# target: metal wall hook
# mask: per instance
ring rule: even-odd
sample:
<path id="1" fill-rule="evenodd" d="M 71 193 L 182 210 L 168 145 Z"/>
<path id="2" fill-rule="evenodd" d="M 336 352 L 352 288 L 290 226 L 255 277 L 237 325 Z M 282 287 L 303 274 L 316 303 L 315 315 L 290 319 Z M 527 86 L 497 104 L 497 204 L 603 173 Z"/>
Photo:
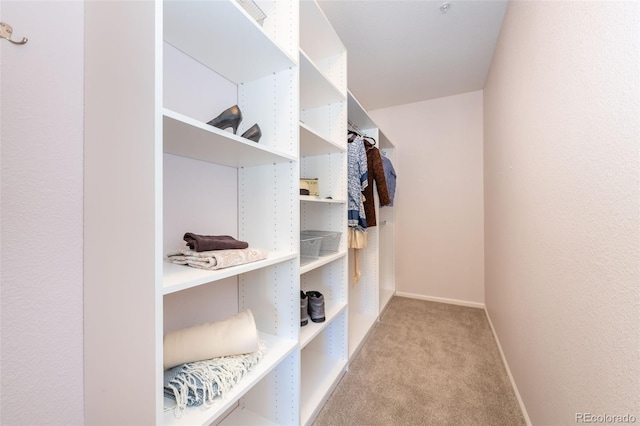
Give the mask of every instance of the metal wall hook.
<path id="1" fill-rule="evenodd" d="M 14 44 L 21 45 L 27 43 L 28 39 L 24 36 L 21 41 L 15 41 L 11 39 L 11 38 L 13 31 L 12 26 L 3 22 L 0 22 L 0 38 L 2 38 L 7 40 Z"/>

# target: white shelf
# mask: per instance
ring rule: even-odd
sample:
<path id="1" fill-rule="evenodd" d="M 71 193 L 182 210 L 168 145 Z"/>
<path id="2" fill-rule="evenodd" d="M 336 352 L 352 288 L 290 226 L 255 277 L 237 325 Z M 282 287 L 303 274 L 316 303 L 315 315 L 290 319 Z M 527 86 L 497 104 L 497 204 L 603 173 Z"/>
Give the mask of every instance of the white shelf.
<path id="1" fill-rule="evenodd" d="M 300 51 L 300 109 L 310 109 L 329 104 L 345 100 L 346 96 L 327 78 L 303 51 Z"/>
<path id="2" fill-rule="evenodd" d="M 340 199 L 335 199 L 319 198 L 315 196 L 310 196 L 300 195 L 300 201 L 303 202 L 319 203 L 330 204 L 346 204 L 346 200 Z"/>
<path id="3" fill-rule="evenodd" d="M 333 358 L 321 353 L 310 350 L 303 350 L 302 355 L 301 368 L 302 372 L 301 395 L 301 424 L 306 425 L 322 407 L 322 403 L 329 397 L 328 393 L 338 382 L 346 370 L 347 360 L 341 359 Z"/>
<path id="4" fill-rule="evenodd" d="M 346 51 L 345 47 L 323 12 L 315 1 L 300 1 L 300 20 L 301 24 L 300 33 L 300 45 L 308 54 L 312 58 L 316 61 L 333 55 L 339 52 Z"/>
<path id="5" fill-rule="evenodd" d="M 282 426 L 246 408 L 238 407 L 219 424 L 222 426 L 245 426 L 249 425 L 254 426 Z"/>
<path id="6" fill-rule="evenodd" d="M 361 129 L 369 129 L 377 127 L 362 105 L 359 102 L 353 95 L 349 90 L 348 92 L 348 119 L 357 126 Z"/>
<path id="7" fill-rule="evenodd" d="M 163 110 L 164 152 L 176 155 L 209 162 L 234 167 L 251 166 L 296 161 L 296 156 L 286 153 L 279 152 L 263 144 L 257 143 L 193 119 L 165 108 Z"/>
<path id="8" fill-rule="evenodd" d="M 173 409 L 165 411 L 163 418 L 163 425 L 208 425 L 228 409 L 235 403 L 291 353 L 297 348 L 296 341 L 285 339 L 265 333 L 260 333 L 260 338 L 265 341 L 266 348 L 266 352 L 262 360 L 239 382 L 224 396 L 216 399 L 215 403 L 210 408 L 203 405 L 196 407 L 188 407 L 184 413 L 180 418 L 176 418 Z M 165 398 L 165 409 L 175 404 L 175 401 Z"/>
<path id="9" fill-rule="evenodd" d="M 304 123 L 300 123 L 300 157 L 323 155 L 327 154 L 345 152 L 347 147 L 342 146 L 338 143 L 326 139 Z"/>
<path id="10" fill-rule="evenodd" d="M 339 259 L 344 257 L 348 254 L 345 252 L 340 252 L 328 255 L 319 257 L 318 259 L 305 264 L 300 266 L 300 274 L 303 274 Z"/>
<path id="11" fill-rule="evenodd" d="M 307 325 L 301 327 L 299 341 L 300 348 L 302 349 L 321 332 L 342 312 L 346 309 L 347 305 L 346 303 L 336 303 L 331 300 L 325 300 L 325 316 L 326 320 L 324 322 L 316 323 L 309 318 L 309 321 Z"/>
<path id="12" fill-rule="evenodd" d="M 163 262 L 163 294 L 165 295 L 193 287 L 234 276 L 259 269 L 296 258 L 298 253 L 284 252 L 269 252 L 267 259 L 227 268 L 211 271 L 195 268 L 185 265 L 174 264 L 167 261 Z"/>
<path id="13" fill-rule="evenodd" d="M 378 147 L 382 149 L 387 149 L 394 148 L 394 146 L 378 126 L 374 122 L 363 107 L 350 91 L 348 91 L 348 113 L 349 121 L 356 125 L 359 129 L 364 130 L 376 128 L 378 129 L 379 135 Z"/>
<path id="14" fill-rule="evenodd" d="M 274 42 L 258 23 L 253 20 L 234 0 L 220 0 L 211 2 L 201 1 L 164 1 L 164 40 L 193 58 L 236 84 L 247 82 L 296 66 L 297 60 L 291 57 L 295 52 L 288 54 Z"/>

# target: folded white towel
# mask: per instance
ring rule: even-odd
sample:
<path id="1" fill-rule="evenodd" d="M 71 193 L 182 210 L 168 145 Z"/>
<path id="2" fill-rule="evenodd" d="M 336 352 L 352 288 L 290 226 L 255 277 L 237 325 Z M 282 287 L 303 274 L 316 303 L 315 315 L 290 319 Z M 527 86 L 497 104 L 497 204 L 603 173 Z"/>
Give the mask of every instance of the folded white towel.
<path id="1" fill-rule="evenodd" d="M 250 310 L 246 310 L 221 321 L 207 323 L 167 333 L 164 337 L 163 345 L 164 361 L 164 368 L 168 369 L 184 363 L 198 361 L 232 355 L 244 354 L 256 351 L 258 347 L 259 337 L 253 316 Z"/>

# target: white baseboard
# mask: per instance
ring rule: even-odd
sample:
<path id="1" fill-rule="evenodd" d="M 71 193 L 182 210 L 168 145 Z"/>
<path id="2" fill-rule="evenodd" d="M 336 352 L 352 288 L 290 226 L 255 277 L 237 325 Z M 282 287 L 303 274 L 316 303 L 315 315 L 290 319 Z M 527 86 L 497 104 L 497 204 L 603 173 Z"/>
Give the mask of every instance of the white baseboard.
<path id="1" fill-rule="evenodd" d="M 521 397 L 511 372 L 500 342 L 493 325 L 488 311 L 485 306 L 484 310 L 491 329 L 495 340 L 499 350 L 505 368 L 509 378 L 520 407 L 525 421 L 528 426 L 532 426 L 532 424 L 523 401 Z"/>
<path id="2" fill-rule="evenodd" d="M 396 296 L 411 298 L 430 301 L 457 305 L 476 308 L 484 309 L 485 307 L 484 303 L 474 302 L 461 300 L 436 297 L 402 292 L 396 291 Z"/>

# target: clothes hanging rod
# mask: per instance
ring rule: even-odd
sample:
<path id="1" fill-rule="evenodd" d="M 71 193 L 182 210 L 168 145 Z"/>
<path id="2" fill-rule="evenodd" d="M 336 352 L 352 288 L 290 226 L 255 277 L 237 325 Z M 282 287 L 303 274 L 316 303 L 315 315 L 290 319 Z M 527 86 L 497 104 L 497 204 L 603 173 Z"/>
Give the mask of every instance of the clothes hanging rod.
<path id="1" fill-rule="evenodd" d="M 352 131 L 356 133 L 362 137 L 362 138 L 367 139 L 371 141 L 373 141 L 373 145 L 376 145 L 377 142 L 376 139 L 368 135 L 363 131 L 356 125 L 352 121 L 348 119 L 348 126 L 352 129 L 349 131 Z"/>
<path id="2" fill-rule="evenodd" d="M 350 120 L 348 120 L 348 124 L 351 129 L 362 135 L 364 135 L 364 132 L 354 123 Z"/>

